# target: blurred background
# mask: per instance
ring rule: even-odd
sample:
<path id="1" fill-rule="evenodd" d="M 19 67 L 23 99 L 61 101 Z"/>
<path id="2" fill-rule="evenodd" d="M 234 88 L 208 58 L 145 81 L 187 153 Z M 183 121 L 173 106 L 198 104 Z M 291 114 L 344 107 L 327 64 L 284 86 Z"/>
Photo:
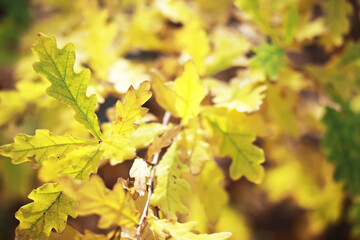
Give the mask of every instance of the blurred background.
<path id="1" fill-rule="evenodd" d="M 360 189 L 360 45 L 359 1 L 355 0 L 258 0 L 254 1 L 156 0 L 0 0 L 0 145 L 11 143 L 18 132 L 33 135 L 36 129 L 48 129 L 57 135 L 69 131 L 79 137 L 88 137 L 88 132 L 74 120 L 72 110 L 46 95 L 47 82 L 36 74 L 31 65 L 37 60 L 30 50 L 39 32 L 56 37 L 59 47 L 71 42 L 75 45 L 77 60 L 75 69 L 91 68 L 92 76 L 88 94 L 96 93 L 99 101 L 97 113 L 100 122 L 110 121 L 107 114 L 131 85 L 138 86 L 143 80 L 150 80 L 150 68 L 157 68 L 170 81 L 181 72 L 183 63 L 192 58 L 209 92 L 204 104 L 229 103 L 216 96 L 234 94 L 237 102 L 230 104 L 240 104 L 245 93 L 236 92 L 249 78 L 256 82 L 250 93 L 262 85 L 267 89 L 261 93 L 259 110 L 250 114 L 249 123 L 258 136 L 256 144 L 265 151 L 265 178 L 261 184 L 254 184 L 243 178 L 233 182 L 229 176 L 230 157 L 216 159 L 224 174 L 223 185 L 229 197 L 215 225 L 207 224 L 199 207 L 200 202 L 197 198 L 187 200 L 191 213 L 183 219 L 198 221 L 198 232 L 231 231 L 234 239 L 288 240 L 297 239 L 335 240 L 360 239 L 360 204 L 357 199 Z M 10 159 L 0 156 L 0 239 L 12 239 L 18 222 L 13 215 L 20 207 L 31 201 L 26 196 L 41 183 L 31 163 L 13 165 Z M 107 185 L 111 189 L 119 177 L 127 179 L 132 160 L 115 166 L 103 165 L 98 172 Z M 88 229 L 100 233 L 105 231 L 96 228 L 97 216 L 69 219 L 69 224 L 81 231 Z M 164 112 L 152 98 L 146 105 L 155 118 L 161 119 Z M 214 78 L 229 87 L 226 93 L 215 92 L 220 85 L 214 86 Z M 146 150 L 141 150 L 138 155 L 144 154 Z M 240 124 L 247 121 L 239 119 Z"/>

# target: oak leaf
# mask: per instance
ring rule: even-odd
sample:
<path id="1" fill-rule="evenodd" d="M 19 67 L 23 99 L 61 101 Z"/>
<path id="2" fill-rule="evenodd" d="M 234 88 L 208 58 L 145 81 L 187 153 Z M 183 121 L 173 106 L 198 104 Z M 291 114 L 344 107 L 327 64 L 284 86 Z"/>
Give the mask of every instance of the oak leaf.
<path id="1" fill-rule="evenodd" d="M 101 134 L 98 119 L 95 113 L 97 98 L 94 94 L 89 97 L 86 96 L 86 93 L 90 78 L 90 69 L 85 69 L 78 73 L 74 73 L 75 55 L 74 45 L 68 43 L 64 48 L 60 49 L 57 48 L 56 39 L 53 37 L 48 37 L 42 34 L 39 34 L 36 44 L 31 48 L 40 61 L 33 64 L 36 73 L 37 72 L 51 82 L 52 84 L 47 90 L 48 94 L 58 100 L 72 107 L 75 112 L 75 119 L 84 125 L 97 139 L 101 139 Z"/>
<path id="2" fill-rule="evenodd" d="M 188 170 L 187 166 L 181 163 L 178 154 L 178 147 L 176 142 L 170 146 L 158 165 L 157 166 L 155 171 L 155 175 L 157 178 L 157 184 L 154 191 L 153 195 L 151 196 L 150 203 L 155 206 L 158 206 L 165 214 L 169 219 L 176 219 L 176 212 L 185 213 L 188 211 L 186 206 L 181 202 L 181 197 L 186 195 L 190 193 L 190 187 L 189 183 L 185 180 L 180 178 L 181 172 Z"/>
<path id="3" fill-rule="evenodd" d="M 15 216 L 20 222 L 16 230 L 16 239 L 41 240 L 45 240 L 49 236 L 51 231 L 53 228 L 58 232 L 62 232 L 66 225 L 68 215 L 76 218 L 76 213 L 74 210 L 76 202 L 62 193 L 60 188 L 56 184 L 48 183 L 34 190 L 29 194 L 29 198 L 35 201 L 20 208 L 15 215 Z"/>
<path id="4" fill-rule="evenodd" d="M 101 228 L 108 228 L 112 226 L 131 227 L 136 225 L 138 221 L 138 213 L 132 200 L 130 195 L 125 192 L 121 183 L 117 183 L 114 187 L 112 191 L 106 188 L 102 179 L 97 175 L 91 175 L 89 182 L 83 182 L 73 181 L 68 178 L 61 178 L 59 181 L 59 186 L 66 195 L 78 202 L 76 210 L 79 215 L 99 214 L 100 218 L 98 225 Z"/>
<path id="5" fill-rule="evenodd" d="M 40 166 L 44 160 L 45 162 L 50 156 L 54 156 L 60 159 L 64 157 L 67 153 L 81 146 L 85 146 L 89 145 L 96 144 L 96 141 L 82 139 L 78 139 L 74 137 L 70 134 L 66 134 L 63 136 L 59 136 L 52 134 L 49 130 L 43 129 L 37 129 L 34 136 L 30 136 L 25 134 L 18 134 L 14 139 L 14 143 L 1 146 L 0 149 L 0 154 L 4 156 L 11 157 L 14 164 L 19 164 L 30 160 L 34 160 Z"/>

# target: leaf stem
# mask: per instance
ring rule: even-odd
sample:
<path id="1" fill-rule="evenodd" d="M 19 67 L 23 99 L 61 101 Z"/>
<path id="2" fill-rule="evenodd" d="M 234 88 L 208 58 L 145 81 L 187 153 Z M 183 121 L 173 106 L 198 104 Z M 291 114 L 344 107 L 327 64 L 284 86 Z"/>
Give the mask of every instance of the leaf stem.
<path id="1" fill-rule="evenodd" d="M 150 177 L 147 183 L 148 189 L 148 194 L 145 206 L 142 213 L 138 226 L 134 240 L 138 240 L 139 235 L 140 235 L 143 222 L 147 215 L 148 210 L 152 193 L 152 186 L 154 181 L 155 175 L 155 170 L 157 163 L 158 165 L 159 155 L 161 153 L 157 153 L 155 154 L 154 154 L 152 162 L 151 162 L 153 166 L 151 172 Z M 162 125 L 165 126 L 167 125 L 170 119 L 171 115 L 169 112 L 165 112 L 164 117 L 163 115 Z"/>

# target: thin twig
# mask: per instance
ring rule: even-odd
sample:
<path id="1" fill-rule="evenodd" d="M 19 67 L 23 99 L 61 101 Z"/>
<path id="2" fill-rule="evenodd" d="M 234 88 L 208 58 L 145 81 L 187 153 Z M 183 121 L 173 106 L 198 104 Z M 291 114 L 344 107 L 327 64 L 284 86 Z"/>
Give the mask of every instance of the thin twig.
<path id="1" fill-rule="evenodd" d="M 152 192 L 152 186 L 154 181 L 155 175 L 155 169 L 159 159 L 159 154 L 161 153 L 158 153 L 154 154 L 152 162 L 151 162 L 153 166 L 152 168 L 150 177 L 147 183 L 148 189 L 148 193 L 147 200 L 140 219 L 136 233 L 134 240 L 138 240 L 139 235 L 140 235 L 143 222 L 147 215 L 148 207 L 149 209 L 150 200 Z M 163 126 L 166 126 L 168 123 L 170 119 L 170 115 L 171 116 L 169 112 L 165 112 L 162 123 Z"/>

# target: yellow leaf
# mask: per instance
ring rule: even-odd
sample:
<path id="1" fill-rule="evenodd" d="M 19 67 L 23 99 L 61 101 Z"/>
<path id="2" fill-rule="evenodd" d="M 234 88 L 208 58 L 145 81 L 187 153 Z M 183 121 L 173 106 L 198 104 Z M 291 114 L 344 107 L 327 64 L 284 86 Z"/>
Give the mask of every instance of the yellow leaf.
<path id="1" fill-rule="evenodd" d="M 15 215 L 15 216 L 20 222 L 16 230 L 16 239 L 42 240 L 46 240 L 53 228 L 58 232 L 62 232 L 66 225 L 68 215 L 76 218 L 76 213 L 74 210 L 76 202 L 64 195 L 56 184 L 48 183 L 32 191 L 29 196 L 29 198 L 35 201 L 20 208 Z"/>
<path id="2" fill-rule="evenodd" d="M 150 171 L 147 164 L 144 160 L 140 158 L 136 158 L 129 172 L 130 177 L 135 178 L 135 182 L 134 185 L 135 189 L 139 194 L 140 196 L 144 196 L 144 195 L 146 191 L 146 178 L 149 177 L 150 177 Z"/>
<path id="3" fill-rule="evenodd" d="M 125 102 L 121 103 L 119 100 L 116 104 L 116 119 L 113 123 L 113 133 L 122 136 L 126 136 L 135 131 L 134 122 L 142 117 L 147 113 L 148 109 L 141 107 L 146 101 L 150 99 L 152 95 L 150 91 L 150 83 L 146 81 L 142 82 L 136 91 L 131 85 L 125 97 Z"/>
<path id="4" fill-rule="evenodd" d="M 49 236 L 48 240 L 108 240 L 109 238 L 104 235 L 100 234 L 96 234 L 86 229 L 84 230 L 84 234 L 82 234 L 79 232 L 73 227 L 69 225 L 67 225 L 65 229 L 61 234 L 59 233 L 51 232 L 50 237 Z"/>
<path id="5" fill-rule="evenodd" d="M 226 204 L 228 200 L 227 194 L 223 186 L 221 185 L 224 180 L 224 174 L 221 170 L 217 165 L 215 161 L 210 161 L 205 164 L 204 168 L 198 177 L 198 193 L 200 197 L 200 200 L 208 218 L 211 223 L 216 223 L 220 216 L 223 208 Z"/>
<path id="6" fill-rule="evenodd" d="M 142 1 L 136 9 L 130 22 L 122 35 L 124 39 L 122 41 L 124 42 L 123 51 L 125 52 L 132 49 L 153 50 L 161 50 L 168 47 L 167 45 L 162 43 L 158 37 L 158 34 L 162 28 L 162 24 L 163 18 L 157 9 L 150 6 L 146 6 Z M 151 21 L 144 21 L 144 19 L 151 19 Z M 146 41 L 143 40 L 146 39 Z"/>
<path id="7" fill-rule="evenodd" d="M 231 31 L 224 27 L 216 29 L 211 37 L 213 42 L 214 48 L 212 52 L 206 59 L 206 75 L 209 76 L 213 75 L 234 65 L 236 59 L 248 52 L 251 46 L 249 41 L 244 37 L 235 31 Z M 228 50 L 231 49 L 231 51 Z"/>
<path id="8" fill-rule="evenodd" d="M 196 222 L 178 223 L 178 222 L 166 219 L 160 220 L 155 218 L 154 216 L 149 219 L 150 228 L 153 232 L 155 236 L 155 239 L 164 240 L 170 238 L 176 240 L 225 240 L 231 238 L 231 233 L 227 232 L 208 234 L 196 234 L 192 232 L 192 231 L 196 225 Z"/>
<path id="9" fill-rule="evenodd" d="M 202 85 L 199 80 L 199 76 L 197 72 L 196 68 L 193 62 L 189 61 L 185 65 L 183 73 L 173 82 L 169 82 L 165 83 L 161 77 L 157 76 L 153 79 L 153 88 L 156 95 L 156 99 L 160 106 L 175 116 L 182 118 L 185 126 L 188 122 L 188 121 L 199 113 L 200 109 L 200 104 L 202 100 L 205 96 L 205 89 Z"/>
<path id="10" fill-rule="evenodd" d="M 323 18 L 318 18 L 312 21 L 308 21 L 312 16 L 313 15 L 309 14 L 308 18 L 305 19 L 304 17 L 300 18 L 300 20 L 299 25 L 294 37 L 297 41 L 301 42 L 306 40 L 310 40 L 317 36 L 318 36 L 322 35 L 325 31 L 324 20 Z"/>
<path id="11" fill-rule="evenodd" d="M 215 229 L 217 231 L 227 231 L 232 233 L 232 237 L 231 239 L 235 240 L 240 239 L 245 240 L 249 240 L 254 239 L 251 235 L 251 227 L 247 224 L 247 220 L 240 212 L 233 208 L 227 206 L 222 209 L 222 212 Z"/>
<path id="12" fill-rule="evenodd" d="M 112 46 L 113 43 L 117 34 L 118 28 L 115 22 L 109 22 L 109 14 L 107 9 L 98 10 L 99 6 L 91 6 L 91 4 L 87 4 L 87 5 L 81 9 L 84 10 L 84 26 L 85 34 L 82 38 L 83 45 L 86 50 L 85 52 L 89 55 L 89 64 L 96 74 L 100 79 L 108 79 L 108 69 L 111 64 L 115 61 L 116 57 L 116 51 Z"/>
<path id="13" fill-rule="evenodd" d="M 176 23 L 179 22 L 183 23 L 187 22 L 192 19 L 191 18 L 191 13 L 188 8 L 186 2 L 181 1 L 165 0 L 159 0 L 155 1 L 154 7 L 158 9 L 166 18 L 171 20 L 171 21 Z"/>
<path id="14" fill-rule="evenodd" d="M 200 21 L 194 16 L 192 16 L 191 21 L 185 24 L 183 28 L 175 33 L 175 45 L 181 50 L 183 55 L 182 58 L 186 60 L 192 60 L 196 65 L 200 74 L 204 74 L 206 69 L 205 60 L 210 51 L 210 47 L 208 38 L 206 32 L 201 25 Z M 196 41 L 192 40 L 196 38 Z"/>
<path id="15" fill-rule="evenodd" d="M 112 191 L 106 188 L 102 179 L 97 175 L 91 175 L 89 182 L 75 182 L 67 178 L 61 178 L 59 181 L 59 185 L 65 194 L 78 202 L 76 210 L 79 215 L 99 214 L 100 218 L 98 225 L 101 228 L 108 228 L 112 226 L 128 227 L 132 227 L 136 225 L 138 221 L 138 212 L 136 211 L 134 202 L 129 194 L 126 194 L 125 190 L 122 187 L 121 183 L 117 183 L 114 187 Z"/>
<path id="16" fill-rule="evenodd" d="M 15 91 L 0 91 L 0 110 L 1 108 L 0 115 L 0 126 L 7 124 L 7 123 L 15 118 L 23 112 L 26 108 L 26 101 L 23 99 L 21 99 L 21 95 L 19 92 Z"/>
<path id="17" fill-rule="evenodd" d="M 68 43 L 63 49 L 58 49 L 55 38 L 40 34 L 35 45 L 34 45 L 32 49 L 34 53 L 41 61 L 34 63 L 34 69 L 53 84 L 47 89 L 48 94 L 56 99 L 69 105 L 76 113 L 74 118 L 84 125 L 96 138 L 101 139 L 101 134 L 95 110 L 97 99 L 96 95 L 86 96 L 86 92 L 90 77 L 90 69 L 85 69 L 78 73 L 74 73 L 75 55 L 74 45 Z"/>
<path id="18" fill-rule="evenodd" d="M 186 171 L 187 167 L 180 162 L 178 155 L 178 147 L 176 142 L 170 146 L 158 165 L 157 166 L 155 171 L 155 175 L 157 178 L 157 183 L 153 194 L 151 197 L 150 203 L 154 206 L 158 206 L 160 210 L 164 212 L 168 219 L 176 219 L 176 213 L 186 213 L 188 210 L 186 206 L 181 202 L 181 197 L 190 193 L 190 187 L 189 183 L 185 180 L 180 178 L 181 172 Z"/>
<path id="19" fill-rule="evenodd" d="M 152 71 L 152 88 L 155 94 L 155 97 L 158 104 L 164 109 L 168 111 L 175 116 L 178 116 L 177 113 L 174 102 L 178 101 L 177 100 L 177 96 L 175 91 L 174 82 L 168 81 L 165 80 L 163 75 L 159 72 L 154 69 Z"/>
<path id="20" fill-rule="evenodd" d="M 177 98 L 175 102 L 175 105 L 178 115 L 183 118 L 183 121 L 185 125 L 189 122 L 187 121 L 199 113 L 200 109 L 200 104 L 205 96 L 205 89 L 200 82 L 198 74 L 195 66 L 193 62 L 189 62 L 185 64 L 184 71 L 175 81 L 175 86 Z"/>
<path id="21" fill-rule="evenodd" d="M 282 89 L 281 85 L 268 85 L 266 104 L 266 109 L 270 118 L 275 123 L 274 127 L 279 131 L 284 131 L 296 137 L 299 133 L 299 128 L 298 130 L 296 119 L 293 110 L 292 110 L 295 105 L 295 98 L 298 96 L 294 94 L 290 95 L 290 89 L 284 88 Z M 287 94 L 282 94 L 283 90 L 287 92 Z"/>
<path id="22" fill-rule="evenodd" d="M 330 224 L 338 220 L 341 214 L 341 208 L 344 195 L 342 192 L 343 184 L 336 183 L 333 178 L 334 172 L 334 166 L 327 161 L 324 155 L 318 148 L 311 143 L 303 143 L 294 141 L 290 144 L 285 136 L 268 142 L 265 146 L 265 151 L 269 157 L 274 161 L 273 168 L 268 170 L 261 188 L 265 190 L 270 201 L 275 202 L 290 198 L 294 201 L 301 207 L 310 210 L 306 213 L 309 223 L 309 230 L 315 234 L 319 233 Z"/>
<path id="23" fill-rule="evenodd" d="M 116 91 L 120 93 L 126 93 L 131 85 L 135 88 L 138 88 L 141 83 L 142 82 L 150 79 L 150 77 L 147 73 L 147 69 L 144 65 L 135 62 L 120 58 L 113 64 L 109 70 L 109 82 L 113 83 Z"/>
<path id="24" fill-rule="evenodd" d="M 264 92 L 267 88 L 266 86 L 249 80 L 250 79 L 242 80 L 234 78 L 229 85 L 228 85 L 217 80 L 208 79 L 206 83 L 210 90 L 215 96 L 213 100 L 217 107 L 225 107 L 230 110 L 235 109 L 239 112 L 251 112 L 259 110 L 265 96 Z"/>
<path id="25" fill-rule="evenodd" d="M 67 153 L 81 146 L 91 145 L 96 144 L 96 141 L 87 140 L 83 139 L 75 139 L 72 135 L 68 134 L 61 136 L 57 136 L 52 134 L 49 130 L 43 129 L 37 129 L 34 136 L 30 136 L 25 134 L 18 134 L 14 139 L 14 143 L 1 146 L 0 149 L 0 155 L 11 157 L 14 164 L 22 163 L 30 160 L 34 160 L 40 166 L 44 160 L 45 161 L 51 156 L 59 158 L 63 158 Z"/>

